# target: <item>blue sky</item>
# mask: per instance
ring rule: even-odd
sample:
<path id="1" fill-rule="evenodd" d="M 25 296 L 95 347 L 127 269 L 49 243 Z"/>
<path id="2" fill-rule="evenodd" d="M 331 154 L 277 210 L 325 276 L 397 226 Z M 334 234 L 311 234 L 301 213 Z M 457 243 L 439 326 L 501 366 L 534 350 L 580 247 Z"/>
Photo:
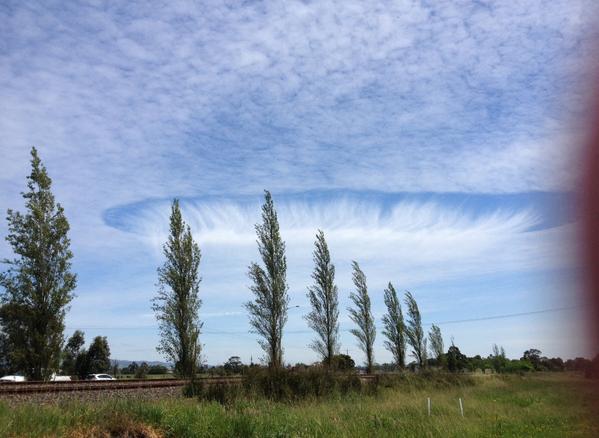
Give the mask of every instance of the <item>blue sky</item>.
<path id="1" fill-rule="evenodd" d="M 241 305 L 250 298 L 246 268 L 257 256 L 252 226 L 258 219 L 263 188 L 273 192 L 288 250 L 291 301 L 301 307 L 291 310 L 284 342 L 286 361 L 312 362 L 316 356 L 307 348 L 311 335 L 302 316 L 308 311 L 305 293 L 310 280 L 312 244 L 317 227 L 325 230 L 336 265 L 341 304 L 342 349 L 361 361 L 347 316 L 351 260 L 358 260 L 367 276 L 377 321 L 383 313 L 382 290 L 388 281 L 415 294 L 427 324 L 576 305 L 578 289 L 572 191 L 577 181 L 576 162 L 589 73 L 597 56 L 591 26 L 593 1 L 471 1 L 439 2 L 405 1 L 390 2 L 170 2 L 160 7 L 143 2 L 2 2 L 0 9 L 0 209 L 21 208 L 30 146 L 38 147 L 70 221 L 78 288 L 67 321 L 68 329 L 83 328 L 88 336 L 108 335 L 114 358 L 158 360 L 155 321 L 150 308 L 166 233 L 170 199 L 178 197 L 202 250 L 203 343 L 206 362 L 219 364 L 235 353 L 245 361 L 262 356 Z M 493 342 L 504 346 L 509 356 L 519 357 L 524 349 L 535 347 L 550 355 L 572 356 L 588 353 L 578 323 L 585 315 L 571 310 L 504 319 L 440 325 L 448 345 L 452 336 L 466 354 L 489 354 Z M 390 361 L 379 333 L 376 344 L 376 361 Z M 0 257 L 11 254 L 7 243 L 0 242 Z"/>

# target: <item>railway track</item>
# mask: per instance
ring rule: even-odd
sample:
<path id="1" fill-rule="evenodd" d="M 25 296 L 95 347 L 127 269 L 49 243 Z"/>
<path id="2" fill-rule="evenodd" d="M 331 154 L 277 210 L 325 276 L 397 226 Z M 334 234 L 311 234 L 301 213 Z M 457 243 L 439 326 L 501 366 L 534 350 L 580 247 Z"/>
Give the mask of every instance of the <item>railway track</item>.
<path id="1" fill-rule="evenodd" d="M 121 390 L 163 388 L 182 387 L 189 382 L 183 379 L 132 379 L 130 380 L 98 381 L 43 382 L 36 381 L 12 383 L 5 383 L 0 385 L 0 398 L 4 395 L 40 393 L 78 392 L 110 390 L 110 391 Z M 243 378 L 239 376 L 233 377 L 208 377 L 197 379 L 207 385 L 220 384 L 240 384 Z M 367 382 L 373 379 L 375 375 L 359 375 L 361 382 Z"/>
<path id="2" fill-rule="evenodd" d="M 181 379 L 135 379 L 130 380 L 98 381 L 44 382 L 29 382 L 9 383 L 0 385 L 0 397 L 6 394 L 48 393 L 67 392 L 97 391 L 108 390 L 113 391 L 118 390 L 141 389 L 166 388 L 173 387 L 182 387 L 189 381 Z M 219 378 L 201 378 L 199 380 L 208 384 L 217 384 L 222 383 L 233 384 L 242 382 L 240 377 Z"/>

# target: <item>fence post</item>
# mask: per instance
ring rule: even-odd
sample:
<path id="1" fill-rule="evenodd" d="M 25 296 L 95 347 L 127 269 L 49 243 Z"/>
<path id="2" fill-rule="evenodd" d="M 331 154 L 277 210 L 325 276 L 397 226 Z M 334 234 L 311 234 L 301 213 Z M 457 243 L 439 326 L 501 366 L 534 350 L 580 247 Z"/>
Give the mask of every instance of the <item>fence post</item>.
<path id="1" fill-rule="evenodd" d="M 459 404 L 461 416 L 464 417 L 463 405 L 462 400 L 463 399 L 459 398 Z"/>
<path id="2" fill-rule="evenodd" d="M 431 400 L 429 396 L 427 399 L 428 416 L 431 416 Z"/>

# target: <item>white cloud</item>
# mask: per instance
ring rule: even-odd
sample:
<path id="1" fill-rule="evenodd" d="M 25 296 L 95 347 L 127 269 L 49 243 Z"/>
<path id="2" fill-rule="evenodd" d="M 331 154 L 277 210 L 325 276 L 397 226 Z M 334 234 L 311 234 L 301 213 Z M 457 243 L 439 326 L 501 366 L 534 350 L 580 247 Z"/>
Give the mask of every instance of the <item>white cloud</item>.
<path id="1" fill-rule="evenodd" d="M 501 273 L 512 275 L 574 266 L 576 258 L 567 252 L 565 241 L 574 235 L 573 225 L 564 225 L 547 229 L 539 228 L 541 217 L 532 209 L 514 210 L 498 208 L 482 213 L 457 208 L 432 201 L 394 201 L 387 204 L 380 201 L 341 196 L 321 201 L 310 201 L 286 198 L 277 203 L 282 235 L 287 244 L 292 292 L 304 290 L 311 267 L 311 257 L 315 232 L 319 228 L 325 231 L 332 253 L 339 265 L 340 283 L 345 289 L 350 287 L 349 263 L 355 259 L 361 262 L 372 277 L 372 286 L 380 290 L 389 281 L 399 281 L 406 287 L 458 279 L 474 278 Z M 237 297 L 246 295 L 245 268 L 250 260 L 256 259 L 254 224 L 258 222 L 260 207 L 257 202 L 203 199 L 198 201 L 186 201 L 182 203 L 184 218 L 189 223 L 204 253 L 207 289 Z M 150 249 L 155 260 L 160 260 L 162 243 L 167 239 L 169 202 L 155 202 L 131 213 L 123 207 L 124 220 L 119 220 L 117 211 L 112 220 L 125 230 L 130 230 L 140 244 Z"/>

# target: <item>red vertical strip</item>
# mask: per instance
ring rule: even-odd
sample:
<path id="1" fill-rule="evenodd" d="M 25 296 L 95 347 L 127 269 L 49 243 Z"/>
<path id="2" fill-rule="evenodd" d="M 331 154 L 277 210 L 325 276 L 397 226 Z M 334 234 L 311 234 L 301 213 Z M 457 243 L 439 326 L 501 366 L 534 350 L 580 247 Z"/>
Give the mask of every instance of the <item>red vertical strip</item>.
<path id="1" fill-rule="evenodd" d="M 598 98 L 593 109 L 594 111 L 591 118 L 590 135 L 586 145 L 582 184 L 582 243 L 585 269 L 587 302 L 592 314 L 590 332 L 592 337 L 591 339 L 594 349 L 591 353 L 593 355 L 599 352 L 599 93 L 595 93 Z"/>

